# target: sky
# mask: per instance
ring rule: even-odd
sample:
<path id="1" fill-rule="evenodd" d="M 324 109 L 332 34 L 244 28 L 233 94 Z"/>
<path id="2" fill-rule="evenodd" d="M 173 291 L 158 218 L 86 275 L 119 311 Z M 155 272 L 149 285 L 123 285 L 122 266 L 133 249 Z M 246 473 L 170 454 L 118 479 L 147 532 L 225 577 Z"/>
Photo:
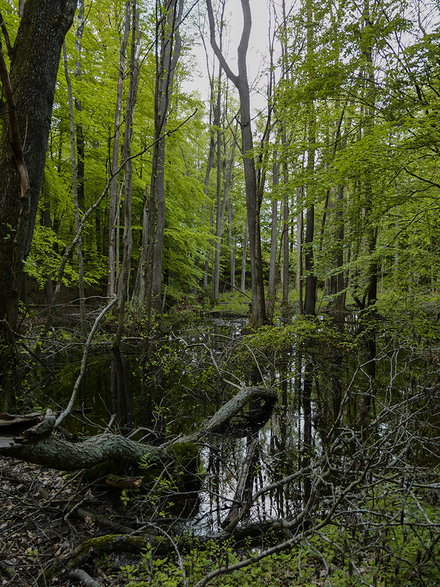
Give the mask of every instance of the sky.
<path id="1" fill-rule="evenodd" d="M 257 109 L 263 106 L 265 100 L 259 93 L 264 92 L 266 87 L 266 72 L 269 61 L 268 41 L 269 13 L 266 0 L 250 0 L 252 16 L 252 25 L 249 49 L 247 57 L 249 81 L 253 89 L 252 94 L 253 108 Z M 236 59 L 236 53 L 242 30 L 242 12 L 240 0 L 227 0 L 225 15 L 226 24 L 224 41 L 227 54 L 227 60 L 233 71 L 237 74 Z M 204 99 L 208 98 L 209 90 L 207 75 L 205 51 L 201 42 L 193 46 L 192 52 L 197 63 L 193 76 L 187 87 L 191 90 L 199 90 Z M 202 0 L 198 7 L 201 19 L 206 18 L 204 39 L 210 53 L 212 56 L 207 21 L 205 4 Z"/>

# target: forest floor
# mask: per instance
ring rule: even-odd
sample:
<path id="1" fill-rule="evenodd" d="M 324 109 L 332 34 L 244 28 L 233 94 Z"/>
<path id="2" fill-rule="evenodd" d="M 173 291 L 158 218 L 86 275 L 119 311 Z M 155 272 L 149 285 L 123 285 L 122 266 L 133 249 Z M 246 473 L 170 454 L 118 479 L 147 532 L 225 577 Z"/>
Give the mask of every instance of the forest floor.
<path id="1" fill-rule="evenodd" d="M 1 506 L 0 529 L 0 585 L 9 585 L 15 587 L 30 587 L 38 585 L 77 585 L 78 581 L 69 578 L 65 570 L 69 555 L 76 546 L 91 537 L 115 532 L 123 505 L 112 500 L 112 491 L 103 487 L 102 494 L 81 482 L 79 475 L 70 475 L 17 461 L 0 459 L 0 486 Z M 119 567 L 130 562 L 125 556 L 115 555 L 106 561 L 106 570 L 93 568 L 93 575 L 101 585 L 124 585 L 119 574 Z M 107 521 L 110 527 L 113 523 L 115 528 L 102 531 L 96 521 L 96 516 Z M 57 570 L 47 581 L 46 574 L 48 569 L 53 569 L 56 564 Z"/>

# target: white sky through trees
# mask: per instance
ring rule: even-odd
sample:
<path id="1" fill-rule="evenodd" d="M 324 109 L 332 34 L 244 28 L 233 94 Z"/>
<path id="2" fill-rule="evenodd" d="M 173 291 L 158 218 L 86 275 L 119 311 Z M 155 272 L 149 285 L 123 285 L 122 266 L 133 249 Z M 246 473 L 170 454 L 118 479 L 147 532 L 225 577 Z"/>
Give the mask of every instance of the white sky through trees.
<path id="1" fill-rule="evenodd" d="M 266 101 L 265 95 L 267 82 L 267 74 L 269 63 L 269 27 L 270 21 L 268 4 L 267 0 L 250 0 L 252 15 L 252 28 L 247 59 L 248 67 L 248 76 L 252 91 L 252 105 L 253 109 L 263 108 Z M 243 23 L 241 4 L 241 0 L 227 0 L 225 14 L 224 49 L 227 59 L 233 70 L 237 72 L 236 62 L 237 48 L 241 35 Z M 196 33 L 196 43 L 191 51 L 195 59 L 196 67 L 191 79 L 185 85 L 191 90 L 198 90 L 203 99 L 207 99 L 209 94 L 209 85 L 206 67 L 206 59 L 202 41 L 197 39 Z M 203 37 L 210 56 L 210 67 L 212 67 L 213 59 L 213 53 L 211 48 L 207 20 L 205 2 L 201 0 L 198 5 L 199 21 L 205 27 Z M 216 59 L 214 61 L 217 72 L 218 68 Z"/>

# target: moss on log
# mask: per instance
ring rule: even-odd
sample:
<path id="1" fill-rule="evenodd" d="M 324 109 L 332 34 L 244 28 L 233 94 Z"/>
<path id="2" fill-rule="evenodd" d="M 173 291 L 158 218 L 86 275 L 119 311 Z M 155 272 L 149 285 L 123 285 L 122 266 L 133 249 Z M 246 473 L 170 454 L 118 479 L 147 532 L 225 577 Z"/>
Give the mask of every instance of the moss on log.
<path id="1" fill-rule="evenodd" d="M 52 434 L 46 423 L 50 420 L 53 426 L 53 414 L 42 418 L 42 422 L 35 426 L 35 415 L 29 419 L 29 430 L 26 429 L 26 423 L 22 421 L 19 435 L 15 434 L 0 436 L 0 455 L 25 461 L 60 470 L 71 471 L 84 469 L 88 470 L 106 463 L 119 467 L 128 463 L 138 463 L 143 458 L 153 463 L 170 462 L 179 462 L 183 455 L 189 455 L 194 462 L 198 453 L 195 445 L 213 434 L 245 435 L 260 428 L 269 419 L 277 397 L 276 390 L 262 387 L 249 387 L 242 390 L 222 407 L 194 434 L 176 439 L 161 446 L 155 446 L 136 441 L 117 434 L 107 433 L 94 436 L 79 442 L 72 442 L 58 436 L 55 430 Z M 41 435 L 39 430 L 44 430 L 45 434 Z"/>

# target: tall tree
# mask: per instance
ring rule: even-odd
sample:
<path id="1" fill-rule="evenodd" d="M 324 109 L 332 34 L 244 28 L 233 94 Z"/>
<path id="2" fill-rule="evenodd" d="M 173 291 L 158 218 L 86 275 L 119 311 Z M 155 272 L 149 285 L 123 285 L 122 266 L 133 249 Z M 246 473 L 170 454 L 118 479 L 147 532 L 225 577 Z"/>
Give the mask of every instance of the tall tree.
<path id="1" fill-rule="evenodd" d="M 119 62 L 117 84 L 117 92 L 115 108 L 113 138 L 111 162 L 111 171 L 113 176 L 109 188 L 109 228 L 108 265 L 108 275 L 107 294 L 110 296 L 116 294 L 116 281 L 118 264 L 117 247 L 118 236 L 117 219 L 119 205 L 118 188 L 118 177 L 116 173 L 118 166 L 120 151 L 121 126 L 123 102 L 123 84 L 125 76 L 125 71 L 126 55 L 129 37 L 130 27 L 130 0 L 125 3 L 125 12 L 123 22 L 123 30 L 119 55 Z"/>
<path id="2" fill-rule="evenodd" d="M 247 220 L 250 250 L 252 293 L 252 302 L 251 325 L 257 327 L 267 322 L 262 261 L 260 220 L 261 196 L 257 180 L 256 166 L 253 150 L 253 140 L 251 118 L 250 93 L 247 68 L 247 54 L 252 23 L 250 4 L 249 0 L 240 0 L 243 14 L 243 26 L 241 38 L 237 50 L 238 74 L 234 73 L 228 64 L 216 40 L 215 21 L 212 0 L 207 0 L 208 17 L 210 28 L 211 45 L 226 74 L 236 87 L 239 95 L 240 107 L 241 142 L 246 194 Z"/>
<path id="3" fill-rule="evenodd" d="M 122 157 L 125 162 L 124 193 L 124 221 L 123 244 L 123 255 L 121 269 L 118 278 L 119 318 L 116 340 L 116 347 L 120 344 L 123 330 L 125 305 L 128 298 L 129 282 L 133 244 L 132 225 L 133 173 L 133 166 L 131 145 L 133 138 L 133 122 L 138 90 L 139 72 L 140 67 L 139 56 L 140 45 L 139 8 L 137 0 L 131 0 L 131 12 L 130 16 L 131 26 L 130 71 L 130 78 L 126 108 L 124 138 L 122 150 Z"/>
<path id="4" fill-rule="evenodd" d="M 80 125 L 75 125 L 74 100 L 71 80 L 68 67 L 68 58 L 65 43 L 63 49 L 64 68 L 68 95 L 70 137 L 71 149 L 72 188 L 75 219 L 75 232 L 79 233 L 80 227 L 79 178 L 78 174 L 79 161 L 78 152 L 75 146 L 75 142 L 78 138 L 77 132 Z M 80 308 L 81 330 L 82 334 L 85 335 L 85 303 L 84 280 L 84 272 L 83 241 L 81 235 L 77 244 L 78 276 L 78 288 Z"/>
<path id="5" fill-rule="evenodd" d="M 170 101 L 174 78 L 182 44 L 179 28 L 183 13 L 184 0 L 156 0 L 156 80 L 155 89 L 154 142 L 148 213 L 148 250 L 145 279 L 146 283 L 147 305 L 149 309 L 160 310 L 161 304 L 163 253 L 163 246 L 165 227 L 166 206 L 165 197 L 165 174 L 166 132 L 169 115 Z"/>
<path id="6" fill-rule="evenodd" d="M 2 50 L 0 57 L 0 75 L 5 101 L 3 107 L 5 116 L 1 117 L 0 126 L 0 240 L 3 244 L 0 248 L 0 320 L 6 320 L 12 329 L 16 328 L 19 296 L 23 272 L 23 262 L 29 252 L 36 216 L 38 202 L 43 176 L 57 73 L 59 65 L 61 49 L 65 36 L 72 23 L 77 0 L 26 0 L 14 47 L 10 52 L 11 61 L 9 70 Z"/>
<path id="7" fill-rule="evenodd" d="M 313 187 L 313 176 L 315 165 L 316 122 L 315 105 L 313 96 L 311 96 L 308 105 L 307 136 L 308 145 L 307 154 L 307 169 L 308 181 L 306 193 L 307 199 L 307 205 L 304 249 L 304 260 L 306 276 L 304 304 L 303 311 L 305 315 L 314 315 L 316 311 L 316 298 L 317 280 L 314 269 L 315 208 Z M 305 0 L 306 22 L 306 35 L 307 55 L 306 59 L 308 82 L 311 83 L 315 75 L 315 50 L 314 52 L 315 40 L 314 29 L 315 25 L 313 0 Z"/>
<path id="8" fill-rule="evenodd" d="M 221 66 L 219 65 L 216 93 L 217 93 L 214 108 L 214 116 L 213 123 L 215 128 L 216 138 L 216 195 L 215 218 L 214 239 L 214 253 L 212 273 L 212 304 L 218 304 L 220 275 L 220 262 L 221 242 L 223 226 L 223 209 L 222 186 L 223 175 L 222 172 L 222 153 L 223 135 L 221 127 L 222 83 Z M 223 29 L 223 14 L 225 5 L 223 2 L 220 29 L 220 49 L 222 45 Z"/>

